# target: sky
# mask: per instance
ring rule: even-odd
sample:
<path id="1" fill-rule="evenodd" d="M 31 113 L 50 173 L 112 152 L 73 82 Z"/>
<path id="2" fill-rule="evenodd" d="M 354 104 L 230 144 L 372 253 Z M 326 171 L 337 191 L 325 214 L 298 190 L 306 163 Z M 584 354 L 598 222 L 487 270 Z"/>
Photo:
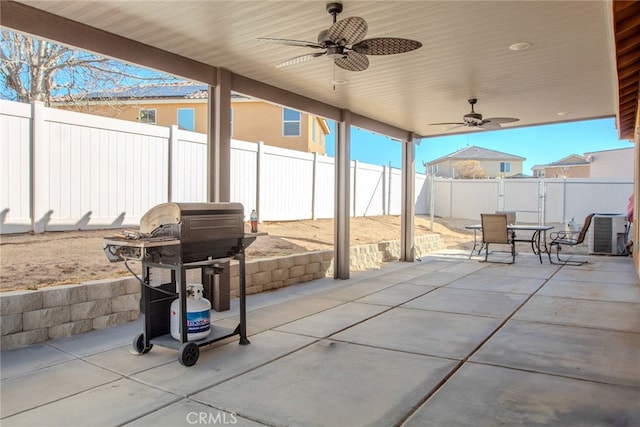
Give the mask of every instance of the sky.
<path id="1" fill-rule="evenodd" d="M 496 131 L 472 131 L 464 134 L 423 139 L 416 147 L 415 158 L 416 172 L 425 173 L 423 162 L 428 162 L 447 155 L 468 146 L 476 146 L 527 158 L 523 164 L 523 174 L 532 175 L 531 166 L 551 163 L 573 154 L 582 155 L 586 152 L 599 151 L 633 147 L 632 143 L 626 140 L 619 140 L 614 118 L 601 119 L 514 129 L 507 128 Z M 391 165 L 395 168 L 401 168 L 401 144 L 386 137 L 364 130 L 352 128 L 351 135 L 351 159 L 374 165 Z M 326 142 L 327 155 L 335 156 L 334 138 L 336 134 L 333 126 Z"/>

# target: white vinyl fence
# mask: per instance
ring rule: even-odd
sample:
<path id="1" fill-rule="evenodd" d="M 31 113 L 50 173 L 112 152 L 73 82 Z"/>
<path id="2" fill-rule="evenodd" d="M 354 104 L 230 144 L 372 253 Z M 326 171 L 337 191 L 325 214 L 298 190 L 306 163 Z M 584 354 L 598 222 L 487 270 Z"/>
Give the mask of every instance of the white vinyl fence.
<path id="1" fill-rule="evenodd" d="M 560 178 L 544 179 L 469 180 L 440 178 L 429 176 L 433 197 L 434 215 L 441 217 L 449 217 L 480 220 L 480 213 L 499 211 L 516 211 L 518 222 L 535 223 L 563 223 L 573 218 L 579 223 L 590 213 L 626 213 L 628 200 L 633 191 L 633 182 L 629 180 L 594 178 L 595 179 L 580 178 L 564 179 Z"/>
<path id="2" fill-rule="evenodd" d="M 37 232 L 64 230 L 135 227 L 143 214 L 155 205 L 166 202 L 204 202 L 207 197 L 207 135 L 168 128 L 48 108 L 41 103 L 24 104 L 0 100 L 0 233 Z M 560 223 L 575 217 L 577 223 L 590 212 L 609 213 L 626 213 L 627 201 L 633 190 L 632 181 L 596 179 L 572 179 L 454 180 L 415 174 L 415 214 L 432 214 L 442 217 L 480 219 L 480 213 L 500 210 L 517 211 L 518 221 L 536 223 Z M 334 158 L 275 147 L 259 143 L 231 140 L 231 201 L 243 203 L 247 217 L 252 209 L 256 209 L 262 221 L 332 218 L 334 214 Z M 351 166 L 351 212 L 353 216 L 397 215 L 401 213 L 401 171 L 387 166 L 378 166 L 352 161 Z"/>
<path id="3" fill-rule="evenodd" d="M 207 199 L 207 135 L 182 130 L 107 118 L 44 107 L 42 103 L 24 104 L 0 100 L 0 233 L 37 232 L 65 230 L 112 228 L 137 226 L 142 215 L 153 206 L 165 202 L 201 202 Z M 243 204 L 247 215 L 255 208 L 263 221 L 332 218 L 334 214 L 334 158 L 273 147 L 260 143 L 231 140 L 231 200 Z M 352 162 L 352 214 L 359 216 L 400 214 L 401 171 L 387 167 Z M 416 200 L 418 213 L 426 213 L 425 197 L 422 193 Z M 427 176 L 417 174 L 416 184 L 421 186 Z"/>

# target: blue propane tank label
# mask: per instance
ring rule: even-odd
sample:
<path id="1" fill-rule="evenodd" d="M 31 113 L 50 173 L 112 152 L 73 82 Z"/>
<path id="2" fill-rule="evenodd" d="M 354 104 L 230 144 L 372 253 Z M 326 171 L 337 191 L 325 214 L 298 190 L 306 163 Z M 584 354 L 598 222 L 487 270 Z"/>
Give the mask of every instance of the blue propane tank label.
<path id="1" fill-rule="evenodd" d="M 203 311 L 195 312 L 187 312 L 187 330 L 189 334 L 202 332 L 210 330 L 210 313 L 208 309 Z"/>

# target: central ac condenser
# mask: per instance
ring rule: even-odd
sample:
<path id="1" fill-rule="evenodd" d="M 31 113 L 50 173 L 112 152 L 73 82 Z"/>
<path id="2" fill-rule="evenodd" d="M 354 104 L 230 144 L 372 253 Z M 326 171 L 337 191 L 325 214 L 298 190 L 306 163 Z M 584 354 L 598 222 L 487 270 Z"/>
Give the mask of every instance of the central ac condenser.
<path id="1" fill-rule="evenodd" d="M 626 214 L 621 213 L 619 214 L 597 214 L 593 216 L 588 238 L 588 249 L 590 254 L 625 255 L 625 248 L 627 241 L 627 219 Z"/>

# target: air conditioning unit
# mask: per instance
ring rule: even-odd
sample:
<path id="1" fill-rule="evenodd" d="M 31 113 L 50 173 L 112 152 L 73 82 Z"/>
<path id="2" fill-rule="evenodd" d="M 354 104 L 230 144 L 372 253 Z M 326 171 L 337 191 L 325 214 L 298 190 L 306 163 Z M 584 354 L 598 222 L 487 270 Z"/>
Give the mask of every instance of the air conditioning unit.
<path id="1" fill-rule="evenodd" d="M 624 255 L 627 237 L 627 215 L 623 213 L 618 214 L 596 214 L 592 219 L 592 223 L 589 230 L 588 241 L 588 249 L 590 254 Z"/>

